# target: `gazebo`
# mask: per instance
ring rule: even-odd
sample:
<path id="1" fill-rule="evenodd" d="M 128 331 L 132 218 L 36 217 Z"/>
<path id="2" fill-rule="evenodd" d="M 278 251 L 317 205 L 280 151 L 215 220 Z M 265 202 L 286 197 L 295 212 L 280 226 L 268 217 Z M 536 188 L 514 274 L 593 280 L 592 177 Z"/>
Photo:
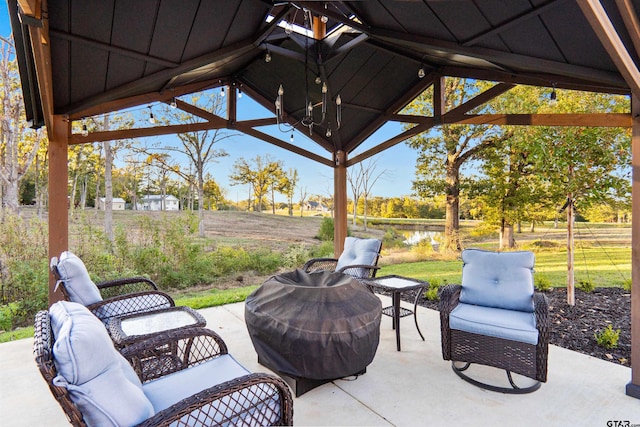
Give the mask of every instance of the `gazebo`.
<path id="1" fill-rule="evenodd" d="M 335 224 L 335 251 L 340 254 L 347 229 L 347 168 L 407 139 L 441 124 L 507 124 L 560 126 L 624 126 L 633 128 L 633 212 L 640 211 L 640 179 L 635 171 L 640 165 L 640 25 L 638 0 L 443 1 L 437 0 L 302 1 L 280 2 L 265 0 L 175 0 L 163 1 L 91 0 L 76 2 L 54 0 L 8 0 L 28 120 L 36 127 L 46 126 L 49 138 L 49 253 L 53 257 L 68 247 L 67 152 L 69 145 L 222 128 L 233 129 L 326 165 L 334 170 Z M 632 114 L 508 114 L 476 115 L 471 111 L 518 84 L 631 95 Z M 88 117 L 154 102 L 165 102 L 203 119 L 197 124 L 170 125 L 83 134 L 73 132 L 73 123 Z M 634 215 L 632 230 L 632 378 L 625 391 L 640 399 L 640 227 L 640 215 Z M 446 75 L 495 81 L 495 86 L 451 110 L 444 109 L 442 81 Z M 180 96 L 218 87 L 228 87 L 227 117 L 217 116 L 180 100 Z M 239 89 L 275 114 L 262 119 L 238 120 L 236 99 Z M 415 126 L 356 155 L 351 154 L 388 121 L 409 123 Z M 260 128 L 280 123 L 307 133 L 317 148 L 310 151 Z M 408 116 L 399 111 L 427 88 L 434 92 L 434 110 L 431 116 Z M 49 302 L 60 299 L 50 279 Z"/>

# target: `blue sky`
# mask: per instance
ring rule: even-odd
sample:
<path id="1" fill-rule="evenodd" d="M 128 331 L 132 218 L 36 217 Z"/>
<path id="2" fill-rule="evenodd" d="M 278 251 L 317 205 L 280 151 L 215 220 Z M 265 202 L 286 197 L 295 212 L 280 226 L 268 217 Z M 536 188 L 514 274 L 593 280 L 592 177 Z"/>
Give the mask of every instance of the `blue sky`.
<path id="1" fill-rule="evenodd" d="M 240 158 L 253 159 L 257 155 L 270 155 L 273 159 L 282 161 L 285 169 L 296 168 L 300 176 L 299 187 L 305 188 L 308 195 L 320 194 L 325 196 L 333 193 L 333 169 L 280 148 L 246 135 L 239 135 L 220 142 L 217 146 L 230 154 L 208 167 L 208 171 L 227 192 L 227 198 L 233 201 L 247 198 L 247 189 L 242 186 L 231 186 L 228 179 L 235 161 Z M 388 197 L 411 195 L 411 182 L 414 176 L 417 153 L 403 142 L 371 158 L 377 161 L 376 172 L 385 172 L 383 177 L 376 183 L 372 190 L 372 195 Z M 367 140 L 356 152 L 350 153 L 352 157 L 384 141 L 402 131 L 398 123 L 389 123 Z M 272 116 L 272 114 L 245 95 L 238 102 L 238 115 L 240 119 Z M 8 37 L 11 32 L 6 2 L 0 1 L 0 36 Z M 316 151 L 319 147 L 302 134 L 295 132 L 294 143 L 310 151 Z M 268 128 L 272 135 L 285 141 L 289 141 L 289 134 L 284 134 L 274 129 Z M 164 144 L 178 143 L 175 136 L 161 138 Z M 330 152 L 321 152 L 322 157 L 330 158 Z M 159 141 L 160 137 L 149 141 Z M 299 191 L 295 191 L 297 199 Z"/>

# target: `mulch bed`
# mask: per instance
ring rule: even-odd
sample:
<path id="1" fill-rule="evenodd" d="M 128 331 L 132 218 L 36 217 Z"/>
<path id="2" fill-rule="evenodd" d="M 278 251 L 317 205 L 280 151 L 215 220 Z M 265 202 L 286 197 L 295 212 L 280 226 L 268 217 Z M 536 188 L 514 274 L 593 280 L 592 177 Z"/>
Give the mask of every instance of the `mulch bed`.
<path id="1" fill-rule="evenodd" d="M 630 367 L 631 359 L 631 333 L 630 328 L 631 302 L 630 293 L 620 288 L 598 288 L 592 292 L 584 292 L 576 289 L 576 306 L 568 306 L 566 299 L 566 288 L 555 288 L 545 293 L 548 300 L 551 326 L 550 342 L 555 345 L 608 361 Z M 611 324 L 614 330 L 621 329 L 617 348 L 607 349 L 602 347 L 597 344 L 594 334 L 607 328 Z M 438 310 L 438 303 L 422 298 L 417 303 L 425 307 Z"/>

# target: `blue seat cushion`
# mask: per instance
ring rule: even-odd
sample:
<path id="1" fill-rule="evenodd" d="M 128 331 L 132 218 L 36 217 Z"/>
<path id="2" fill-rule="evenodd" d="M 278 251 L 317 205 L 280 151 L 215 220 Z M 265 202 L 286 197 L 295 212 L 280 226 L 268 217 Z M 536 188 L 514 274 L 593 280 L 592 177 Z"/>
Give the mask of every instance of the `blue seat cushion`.
<path id="1" fill-rule="evenodd" d="M 536 345 L 538 341 L 538 332 L 534 313 L 502 309 L 498 308 L 477 306 L 463 303 L 459 303 L 450 314 L 449 318 L 450 328 L 461 331 Z"/>
<path id="2" fill-rule="evenodd" d="M 336 266 L 336 271 L 351 265 L 376 265 L 381 245 L 380 239 L 365 239 L 350 237 L 345 238 L 344 250 L 338 259 Z M 357 277 L 364 277 L 368 275 L 368 271 L 365 269 L 361 269 L 356 273 Z M 355 273 L 350 271 L 350 275 Z"/>
<path id="3" fill-rule="evenodd" d="M 534 294 L 533 273 L 535 258 L 533 253 L 528 251 L 506 252 L 494 252 L 475 249 L 467 249 L 462 252 L 463 267 L 460 300 L 464 303 L 491 307 L 530 312 L 534 312 L 533 292 Z"/>
<path id="4" fill-rule="evenodd" d="M 142 389 L 151 402 L 156 412 L 166 409 L 183 399 L 214 386 L 233 379 L 249 374 L 250 372 L 238 362 L 230 354 L 225 354 L 199 365 L 167 375 L 144 384 Z M 251 420 L 248 424 L 259 422 L 260 417 L 259 413 L 270 413 L 262 410 L 254 411 L 266 405 L 271 408 L 273 413 L 280 413 L 279 397 L 275 389 L 263 387 L 262 392 L 255 395 L 255 401 L 249 402 L 244 400 L 250 395 L 246 394 L 240 400 L 243 406 L 249 408 L 253 407 L 254 413 L 247 418 Z M 236 419 L 230 418 L 234 411 L 239 411 L 238 402 L 234 402 L 232 398 L 224 397 L 221 402 L 215 403 L 217 408 L 229 408 L 228 413 L 221 411 L 224 415 L 224 419 L 216 420 L 220 422 L 225 421 L 232 425 L 245 425 L 242 419 Z M 236 394 L 232 397 L 238 399 L 240 395 Z M 270 420 L 264 420 L 264 425 L 268 424 Z"/>

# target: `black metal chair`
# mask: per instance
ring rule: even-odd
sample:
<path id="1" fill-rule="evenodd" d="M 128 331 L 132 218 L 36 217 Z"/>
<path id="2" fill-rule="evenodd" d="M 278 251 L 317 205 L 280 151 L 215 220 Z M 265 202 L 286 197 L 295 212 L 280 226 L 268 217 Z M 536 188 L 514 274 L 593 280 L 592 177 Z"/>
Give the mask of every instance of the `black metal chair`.
<path id="1" fill-rule="evenodd" d="M 470 249 L 462 252 L 463 268 L 462 285 L 447 285 L 440 293 L 440 310 L 442 349 L 443 359 L 452 361 L 452 367 L 458 376 L 473 384 L 490 390 L 508 393 L 527 393 L 537 390 L 547 379 L 547 368 L 549 333 L 548 306 L 545 296 L 534 291 L 533 278 L 534 254 L 526 251 L 501 253 Z M 464 373 L 471 364 L 480 364 L 506 370 L 510 387 L 504 387 L 481 382 Z M 520 374 L 536 381 L 531 385 L 520 387 L 515 384 L 512 373 Z"/>

